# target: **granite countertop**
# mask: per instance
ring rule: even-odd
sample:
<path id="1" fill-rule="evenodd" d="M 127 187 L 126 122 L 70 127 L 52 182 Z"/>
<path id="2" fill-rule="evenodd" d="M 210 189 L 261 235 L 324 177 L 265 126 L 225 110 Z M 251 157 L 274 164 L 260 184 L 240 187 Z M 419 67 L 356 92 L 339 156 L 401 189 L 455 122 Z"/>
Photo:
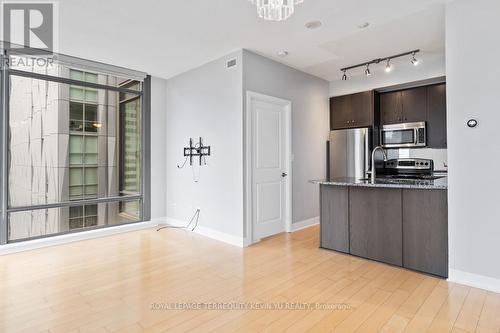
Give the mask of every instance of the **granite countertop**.
<path id="1" fill-rule="evenodd" d="M 424 180 L 395 178 L 387 179 L 389 178 L 377 178 L 375 183 L 371 183 L 371 180 L 351 178 L 347 177 L 342 177 L 340 178 L 334 178 L 327 180 L 326 179 L 320 180 L 311 180 L 310 183 L 335 186 L 351 186 L 362 187 L 395 188 L 425 189 L 439 189 L 446 190 L 448 186 L 447 183 L 447 177 L 431 180 L 426 179 Z"/>

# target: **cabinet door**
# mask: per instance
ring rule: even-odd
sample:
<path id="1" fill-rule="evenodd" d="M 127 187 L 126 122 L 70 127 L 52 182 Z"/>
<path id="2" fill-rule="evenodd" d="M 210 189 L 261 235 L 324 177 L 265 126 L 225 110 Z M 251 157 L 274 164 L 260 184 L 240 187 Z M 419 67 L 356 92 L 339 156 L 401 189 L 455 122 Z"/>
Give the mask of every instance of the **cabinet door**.
<path id="1" fill-rule="evenodd" d="M 368 91 L 351 95 L 351 123 L 353 127 L 368 127 L 373 125 L 374 103 L 374 95 L 373 91 Z"/>
<path id="2" fill-rule="evenodd" d="M 349 187 L 350 239 L 350 253 L 359 256 L 384 262 L 395 265 L 402 266 L 402 232 L 401 189 Z"/>
<path id="3" fill-rule="evenodd" d="M 351 111 L 351 100 L 350 95 L 336 97 L 330 98 L 330 126 L 331 130 L 345 128 L 349 127 L 351 118 L 350 109 Z"/>
<path id="4" fill-rule="evenodd" d="M 335 186 L 321 185 L 320 190 L 320 204 L 321 208 L 320 219 L 320 231 L 321 247 L 342 252 L 349 253 L 348 201 L 348 188 Z"/>
<path id="5" fill-rule="evenodd" d="M 393 124 L 402 122 L 402 109 L 401 92 L 391 92 L 389 93 L 384 93 L 380 95 L 380 117 L 381 125 Z"/>
<path id="6" fill-rule="evenodd" d="M 402 95 L 403 117 L 402 122 L 421 122 L 427 120 L 427 87 L 420 87 L 418 88 L 414 88 L 402 91 Z"/>
<path id="7" fill-rule="evenodd" d="M 443 84 L 428 86 L 427 111 L 427 142 L 429 147 L 434 148 L 446 148 L 447 146 L 446 108 L 446 84 Z"/>
<path id="8" fill-rule="evenodd" d="M 445 277 L 448 277 L 448 229 L 447 206 L 447 190 L 409 190 L 405 189 L 403 192 L 403 236 L 404 252 L 403 265 L 407 268 Z"/>

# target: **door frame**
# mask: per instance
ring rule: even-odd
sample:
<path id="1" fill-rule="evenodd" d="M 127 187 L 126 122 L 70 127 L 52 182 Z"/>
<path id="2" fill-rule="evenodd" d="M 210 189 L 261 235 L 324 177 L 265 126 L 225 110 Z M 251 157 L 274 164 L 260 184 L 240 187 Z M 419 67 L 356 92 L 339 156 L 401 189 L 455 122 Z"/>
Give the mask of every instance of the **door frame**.
<path id="1" fill-rule="evenodd" d="M 261 240 L 254 237 L 253 231 L 254 229 L 254 223 L 252 211 L 253 209 L 253 203 L 252 182 L 253 178 L 252 133 L 252 106 L 255 100 L 269 102 L 284 107 L 285 111 L 284 113 L 285 135 L 284 149 L 285 155 L 285 171 L 288 175 L 285 184 L 285 204 L 286 206 L 284 220 L 286 232 L 291 232 L 292 226 L 292 131 L 292 105 L 291 101 L 250 91 L 246 91 L 246 106 L 244 118 L 244 199 L 244 217 L 246 228 L 246 234 L 244 238 L 244 246 L 248 246 Z"/>

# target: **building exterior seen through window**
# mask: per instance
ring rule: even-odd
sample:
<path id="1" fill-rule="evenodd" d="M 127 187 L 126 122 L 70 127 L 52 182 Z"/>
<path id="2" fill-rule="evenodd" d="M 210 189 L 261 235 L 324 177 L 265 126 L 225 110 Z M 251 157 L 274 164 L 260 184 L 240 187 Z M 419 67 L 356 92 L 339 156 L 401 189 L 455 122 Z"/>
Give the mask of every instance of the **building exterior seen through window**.
<path id="1" fill-rule="evenodd" d="M 121 87 L 140 92 L 142 88 L 142 82 L 60 65 L 47 70 L 46 75 L 71 79 L 71 84 L 27 76 L 10 75 L 9 118 L 9 130 L 8 201 L 9 207 L 27 207 L 94 199 L 91 204 L 18 211 L 8 213 L 8 241 L 22 240 L 84 229 L 139 221 L 141 217 L 141 200 L 98 202 L 104 198 L 111 198 L 141 194 L 142 182 L 141 157 L 142 141 L 142 95 L 101 88 L 106 87 Z M 80 82 L 98 84 L 98 88 L 77 84 Z"/>

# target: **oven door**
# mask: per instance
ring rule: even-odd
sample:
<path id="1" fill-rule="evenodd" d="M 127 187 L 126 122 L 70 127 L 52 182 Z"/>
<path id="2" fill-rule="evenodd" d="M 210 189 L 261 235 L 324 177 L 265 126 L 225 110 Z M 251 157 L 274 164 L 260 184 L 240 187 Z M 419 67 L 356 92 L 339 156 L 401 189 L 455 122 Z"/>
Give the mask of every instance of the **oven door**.
<path id="1" fill-rule="evenodd" d="M 405 129 L 383 129 L 381 132 L 381 143 L 382 147 L 387 148 L 394 148 L 413 147 L 417 146 L 418 142 L 418 137 L 417 133 L 418 133 L 417 129 L 413 128 L 407 128 Z"/>

